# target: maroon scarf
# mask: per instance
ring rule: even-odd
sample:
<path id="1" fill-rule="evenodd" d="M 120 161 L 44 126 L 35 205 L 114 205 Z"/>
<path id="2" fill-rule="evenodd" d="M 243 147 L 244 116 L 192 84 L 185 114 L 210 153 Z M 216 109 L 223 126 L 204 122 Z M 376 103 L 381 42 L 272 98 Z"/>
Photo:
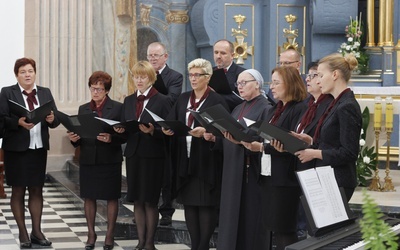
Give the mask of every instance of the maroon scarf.
<path id="1" fill-rule="evenodd" d="M 192 105 L 188 108 L 195 111 L 199 106 L 208 96 L 211 90 L 211 88 L 207 86 L 207 88 L 204 93 L 203 95 L 197 103 L 196 101 L 196 97 L 194 91 L 192 91 L 190 98 L 190 105 Z M 193 123 L 194 119 L 194 117 L 189 112 L 188 121 L 188 127 L 191 127 Z"/>
<path id="2" fill-rule="evenodd" d="M 34 108 L 34 104 L 38 105 L 38 103 L 36 97 L 35 98 L 36 93 L 36 89 L 33 89 L 31 93 L 28 94 L 24 89 L 22 93 L 27 96 L 27 101 L 29 109 L 31 112 Z"/>
<path id="3" fill-rule="evenodd" d="M 136 111 L 136 117 L 138 120 L 143 110 L 144 102 L 145 100 L 149 99 L 158 93 L 158 92 L 153 86 L 148 93 L 147 96 L 143 95 L 141 95 L 137 96 Z"/>
<path id="4" fill-rule="evenodd" d="M 108 98 L 108 96 L 106 95 L 101 104 L 97 107 L 97 106 L 94 100 L 91 100 L 90 104 L 90 108 L 93 112 L 97 113 L 97 114 L 101 119 L 102 115 L 102 109 L 103 109 Z"/>
<path id="5" fill-rule="evenodd" d="M 341 92 L 338 97 L 332 101 L 330 105 L 326 111 L 325 111 L 323 115 L 319 121 L 313 138 L 314 142 L 317 142 L 318 138 L 319 140 L 320 132 L 321 128 L 324 121 L 332 109 L 335 105 L 340 99 L 344 94 L 350 91 L 350 88 L 348 88 Z"/>
<path id="6" fill-rule="evenodd" d="M 270 122 L 270 124 L 276 125 L 276 124 L 279 119 L 281 115 L 287 107 L 289 103 L 291 103 L 292 102 L 287 102 L 284 106 L 282 101 L 280 101 L 275 105 L 277 106 L 275 110 L 274 114 Z"/>
<path id="7" fill-rule="evenodd" d="M 315 99 L 312 95 L 311 97 L 308 104 L 308 108 L 306 112 L 303 116 L 299 125 L 297 132 L 300 133 L 309 125 L 310 125 L 314 118 L 316 113 L 317 108 L 321 102 L 327 98 L 328 98 L 329 95 L 323 94 L 321 94 L 316 102 L 315 103 Z"/>

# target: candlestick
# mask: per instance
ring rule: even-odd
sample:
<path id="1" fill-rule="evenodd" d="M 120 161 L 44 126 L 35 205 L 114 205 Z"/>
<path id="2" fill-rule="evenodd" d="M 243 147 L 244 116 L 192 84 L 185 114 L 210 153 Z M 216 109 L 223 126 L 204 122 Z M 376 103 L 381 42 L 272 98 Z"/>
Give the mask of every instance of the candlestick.
<path id="1" fill-rule="evenodd" d="M 384 185 L 382 189 L 382 191 L 387 191 L 385 192 L 392 191 L 396 191 L 392 182 L 392 178 L 390 176 L 390 142 L 391 130 L 387 130 L 387 148 L 386 163 L 386 167 L 385 171 L 386 175 L 384 179 Z"/>
<path id="2" fill-rule="evenodd" d="M 379 130 L 375 130 L 376 147 L 375 148 L 377 157 L 375 169 L 375 174 L 373 178 L 371 179 L 371 183 L 369 187 L 368 186 L 368 190 L 375 191 L 381 191 L 382 189 L 382 187 L 380 181 L 378 164 L 379 160 L 378 159 L 378 155 L 379 157 L 378 151 L 379 141 L 380 127 Z"/>
<path id="3" fill-rule="evenodd" d="M 392 97 L 387 97 L 386 100 L 385 122 L 387 132 L 388 130 L 392 131 L 393 127 L 393 102 Z"/>
<path id="4" fill-rule="evenodd" d="M 382 108 L 381 97 L 377 96 L 378 97 L 375 97 L 374 114 L 374 129 L 377 130 L 381 130 L 381 126 Z"/>

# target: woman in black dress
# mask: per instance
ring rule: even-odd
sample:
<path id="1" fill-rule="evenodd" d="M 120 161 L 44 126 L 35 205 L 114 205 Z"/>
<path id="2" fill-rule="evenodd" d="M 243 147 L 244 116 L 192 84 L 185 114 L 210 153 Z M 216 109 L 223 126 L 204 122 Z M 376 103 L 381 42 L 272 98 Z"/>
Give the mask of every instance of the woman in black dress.
<path id="1" fill-rule="evenodd" d="M 265 153 L 271 156 L 269 176 L 262 176 L 260 182 L 262 190 L 262 197 L 263 201 L 262 208 L 264 225 L 268 231 L 273 232 L 277 250 L 282 250 L 288 245 L 297 241 L 297 212 L 301 190 L 295 175 L 295 171 L 297 166 L 297 160 L 295 156 L 288 152 L 283 152 L 278 144 L 279 151 L 275 149 L 277 141 L 272 139 L 271 144 L 263 144 L 259 142 L 254 142 L 247 145 L 250 150 L 258 151 L 263 148 Z M 273 70 L 270 87 L 273 96 L 278 102 L 270 111 L 267 117 L 266 121 L 277 126 L 290 131 L 294 131 L 297 123 L 301 115 L 307 107 L 303 100 L 307 97 L 306 89 L 297 69 L 293 67 L 278 67 Z"/>
<path id="2" fill-rule="evenodd" d="M 36 85 L 36 64 L 34 60 L 29 58 L 20 58 L 15 62 L 14 71 L 18 83 L 11 86 L 2 88 L 0 98 L 0 118 L 3 124 L 3 140 L 2 147 L 4 151 L 4 162 L 7 185 L 12 186 L 12 191 L 10 203 L 12 212 L 18 226 L 19 234 L 20 248 L 31 248 L 33 243 L 42 246 L 49 246 L 53 243 L 46 239 L 41 229 L 41 220 L 43 208 L 43 197 L 42 192 L 45 179 L 47 155 L 49 148 L 49 133 L 48 128 L 56 128 L 59 124 L 52 111 L 43 121 L 36 124 L 27 122 L 25 117 L 20 117 L 10 112 L 8 100 L 15 101 L 30 110 L 35 109 L 49 101 L 54 101 L 53 97 L 49 89 Z M 29 194 L 28 205 L 32 223 L 32 231 L 29 237 L 26 227 L 25 220 L 25 195 L 27 189 Z M 54 104 L 53 110 L 57 109 Z"/>
<path id="3" fill-rule="evenodd" d="M 80 155 L 79 159 L 80 167 L 80 195 L 84 200 L 84 208 L 88 229 L 88 238 L 84 249 L 94 249 L 97 236 L 95 232 L 95 220 L 97 208 L 96 200 L 107 200 L 107 232 L 103 248 L 106 250 L 113 248 L 114 242 L 114 230 L 118 213 L 118 200 L 121 196 L 121 167 L 123 158 L 122 153 L 121 144 L 126 141 L 123 137 L 115 133 L 101 133 L 95 138 L 83 138 L 72 132 L 68 132 L 69 138 L 72 144 L 76 147 L 80 146 Z M 119 121 L 121 117 L 121 112 L 122 104 L 111 99 L 108 94 L 112 85 L 112 79 L 110 75 L 102 71 L 96 71 L 89 78 L 88 84 L 91 94 L 91 102 L 79 106 L 79 115 L 95 113 L 99 117 Z"/>
<path id="4" fill-rule="evenodd" d="M 158 202 L 160 194 L 166 158 L 165 137 L 160 128 L 154 121 L 149 113 L 143 109 L 145 108 L 162 118 L 166 117 L 170 109 L 170 103 L 167 97 L 160 93 L 152 86 L 157 78 L 155 70 L 149 62 L 145 61 L 140 61 L 135 64 L 131 70 L 136 89 L 136 92 L 125 98 L 123 106 L 122 121 L 136 120 L 148 125 L 140 124 L 138 129 L 127 128 L 128 138 L 127 144 L 125 149 L 127 182 L 128 186 L 127 201 L 134 201 L 134 210 L 135 220 L 138 232 L 139 242 L 135 249 L 142 249 L 151 250 L 155 249 L 154 242 L 154 238 L 158 222 Z"/>
<path id="5" fill-rule="evenodd" d="M 217 223 L 217 208 L 220 198 L 220 192 L 222 165 L 222 150 L 213 150 L 215 137 L 206 131 L 190 114 L 189 109 L 198 111 L 221 103 L 228 111 L 228 107 L 222 97 L 208 87 L 209 80 L 213 72 L 212 67 L 210 62 L 204 59 L 199 58 L 192 61 L 188 64 L 189 78 L 193 90 L 182 94 L 178 99 L 168 116 L 168 120 L 178 120 L 185 124 L 192 129 L 187 136 L 172 136 L 175 132 L 163 129 L 164 133 L 171 136 L 171 156 L 172 166 L 176 166 L 177 202 L 184 205 L 185 218 L 191 241 L 191 250 L 202 250 L 209 249 L 209 242 Z"/>
<path id="6" fill-rule="evenodd" d="M 319 121 L 314 135 L 312 148 L 296 152 L 297 156 L 302 163 L 309 162 L 315 160 L 315 167 L 331 165 L 334 170 L 335 176 L 339 187 L 343 187 L 348 201 L 350 200 L 357 185 L 356 168 L 356 162 L 359 150 L 359 136 L 361 131 L 362 121 L 361 109 L 353 93 L 348 87 L 348 82 L 351 76 L 352 71 L 357 65 L 357 59 L 352 55 L 347 55 L 344 57 L 339 54 L 332 54 L 325 57 L 319 61 L 318 70 L 318 84 L 320 85 L 322 93 L 332 95 L 334 99 Z M 311 143 L 312 137 L 304 134 L 299 135 L 299 137 Z"/>
<path id="7" fill-rule="evenodd" d="M 229 133 L 225 133 L 226 139 L 223 140 L 223 148 L 224 156 L 221 201 L 219 220 L 218 249 L 248 249 L 250 250 L 263 249 L 268 240 L 261 222 L 261 190 L 258 184 L 259 177 L 261 173 L 261 157 L 260 146 L 258 152 L 252 152 L 248 150 L 239 142 L 234 139 Z M 237 120 L 245 127 L 247 127 L 246 123 L 244 119 L 249 119 L 253 121 L 265 120 L 268 112 L 273 107 L 266 97 L 262 88 L 264 80 L 260 73 L 256 70 L 248 69 L 239 74 L 236 85 L 240 96 L 245 100 L 232 111 L 232 116 Z M 248 129 L 244 131 L 258 141 L 262 141 L 262 138 L 257 135 L 255 131 Z"/>

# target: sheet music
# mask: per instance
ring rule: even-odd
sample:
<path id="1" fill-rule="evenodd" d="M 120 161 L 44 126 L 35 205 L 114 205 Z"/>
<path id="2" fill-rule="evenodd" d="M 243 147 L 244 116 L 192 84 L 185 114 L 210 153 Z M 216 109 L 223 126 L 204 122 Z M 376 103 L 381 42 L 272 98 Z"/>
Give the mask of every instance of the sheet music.
<path id="1" fill-rule="evenodd" d="M 102 121 L 112 126 L 116 124 L 122 123 L 119 121 L 117 121 L 109 119 L 97 117 L 94 117 L 94 118 Z"/>
<path id="2" fill-rule="evenodd" d="M 335 178 L 333 169 L 329 166 L 324 167 L 320 167 L 297 172 L 298 178 L 311 211 L 312 216 L 317 227 L 320 228 L 349 219 Z"/>
<path id="3" fill-rule="evenodd" d="M 151 116 L 154 120 L 154 121 L 158 122 L 159 121 L 164 121 L 164 119 L 163 119 L 157 115 L 146 108 L 143 109 L 146 110 Z"/>

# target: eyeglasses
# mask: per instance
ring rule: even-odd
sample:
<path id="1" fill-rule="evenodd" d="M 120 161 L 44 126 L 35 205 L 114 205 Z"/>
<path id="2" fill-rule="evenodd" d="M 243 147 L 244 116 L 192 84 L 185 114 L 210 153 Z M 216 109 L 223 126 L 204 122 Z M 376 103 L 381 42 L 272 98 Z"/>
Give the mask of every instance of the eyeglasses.
<path id="1" fill-rule="evenodd" d="M 240 87 L 245 87 L 248 82 L 252 82 L 257 80 L 248 80 L 246 81 L 235 82 L 235 87 L 242 86 Z"/>
<path id="2" fill-rule="evenodd" d="M 278 81 L 274 81 L 272 82 L 268 82 L 268 85 L 272 86 L 276 86 L 280 84 L 280 82 Z"/>
<path id="3" fill-rule="evenodd" d="M 100 93 L 104 92 L 105 89 L 103 88 L 97 88 L 91 87 L 89 88 L 91 92 L 95 92 Z"/>
<path id="4" fill-rule="evenodd" d="M 135 75 L 137 76 L 133 76 L 134 80 L 144 80 L 148 79 L 148 76 L 139 76 Z"/>
<path id="5" fill-rule="evenodd" d="M 318 74 L 316 73 L 312 73 L 304 75 L 307 77 L 305 78 L 309 78 L 311 80 L 318 76 Z"/>
<path id="6" fill-rule="evenodd" d="M 280 66 L 287 66 L 294 63 L 297 63 L 299 61 L 284 61 L 280 62 L 277 62 L 277 65 Z"/>
<path id="7" fill-rule="evenodd" d="M 197 78 L 198 80 L 200 76 L 208 75 L 210 74 L 204 73 L 203 74 L 197 73 L 192 73 L 194 74 L 190 73 L 189 75 L 189 79 L 193 78 L 197 80 Z"/>
<path id="8" fill-rule="evenodd" d="M 162 54 L 149 54 L 147 55 L 147 59 L 153 59 L 153 58 L 158 60 L 159 59 L 164 55 L 166 54 L 164 53 Z"/>

